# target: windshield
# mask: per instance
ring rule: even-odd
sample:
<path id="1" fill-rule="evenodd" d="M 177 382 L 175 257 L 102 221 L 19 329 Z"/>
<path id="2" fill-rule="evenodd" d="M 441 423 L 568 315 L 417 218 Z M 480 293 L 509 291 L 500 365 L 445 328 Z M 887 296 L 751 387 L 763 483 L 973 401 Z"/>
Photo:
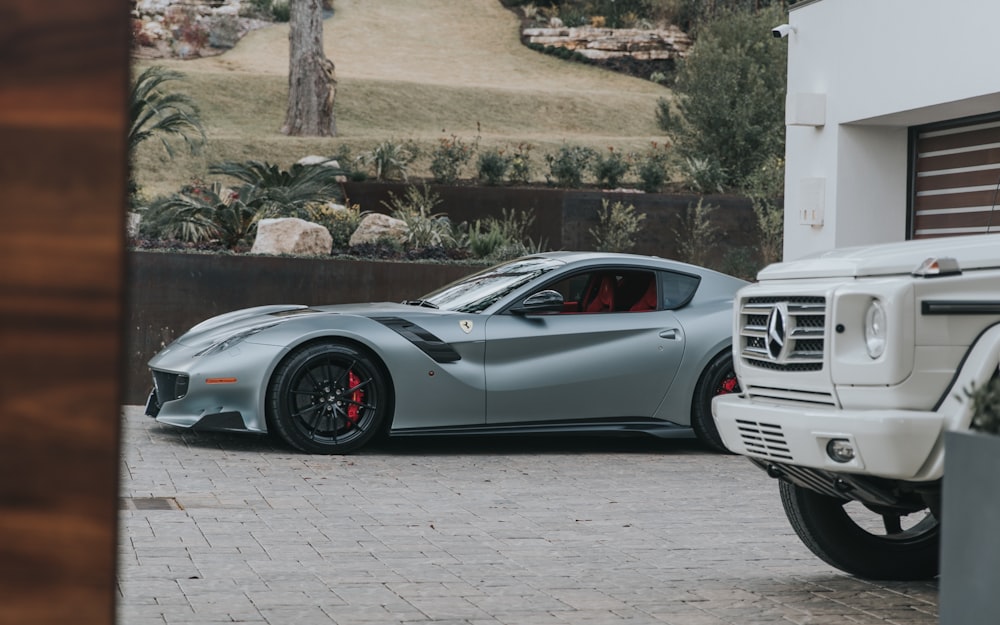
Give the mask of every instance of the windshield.
<path id="1" fill-rule="evenodd" d="M 484 310 L 511 292 L 537 277 L 561 266 L 562 262 L 551 258 L 537 257 L 527 257 L 494 266 L 445 286 L 422 297 L 419 301 L 424 305 L 432 305 L 441 309 L 462 312 L 477 313 Z"/>

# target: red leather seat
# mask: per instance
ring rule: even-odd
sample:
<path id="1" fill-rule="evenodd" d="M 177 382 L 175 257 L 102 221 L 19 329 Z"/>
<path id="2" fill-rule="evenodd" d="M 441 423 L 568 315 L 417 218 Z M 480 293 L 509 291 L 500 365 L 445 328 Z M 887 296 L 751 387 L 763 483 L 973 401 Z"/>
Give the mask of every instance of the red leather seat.
<path id="1" fill-rule="evenodd" d="M 651 279 L 645 292 L 641 298 L 633 304 L 629 310 L 634 312 L 656 310 L 657 308 L 657 296 L 656 281 L 655 279 Z"/>
<path id="2" fill-rule="evenodd" d="M 593 313 L 608 312 L 614 310 L 615 282 L 614 276 L 610 275 L 601 276 L 599 283 L 588 290 L 588 295 L 591 299 L 584 304 L 583 312 L 588 313 Z"/>

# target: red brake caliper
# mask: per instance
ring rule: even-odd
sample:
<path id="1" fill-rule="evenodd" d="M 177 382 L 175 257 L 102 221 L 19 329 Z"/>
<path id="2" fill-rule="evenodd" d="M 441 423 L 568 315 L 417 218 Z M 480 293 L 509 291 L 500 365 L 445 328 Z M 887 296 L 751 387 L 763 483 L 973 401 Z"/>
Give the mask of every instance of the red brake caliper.
<path id="1" fill-rule="evenodd" d="M 738 384 L 738 380 L 734 375 L 722 381 L 716 392 L 716 395 L 720 395 L 727 394 L 734 392 L 737 388 Z"/>
<path id="2" fill-rule="evenodd" d="M 350 396 L 351 403 L 347 408 L 346 414 L 349 421 L 356 426 L 360 416 L 360 409 L 359 404 L 363 401 L 364 395 L 364 391 L 359 389 L 352 392 Z M 348 388 L 353 388 L 358 386 L 361 382 L 360 378 L 352 371 L 349 371 L 348 380 Z"/>

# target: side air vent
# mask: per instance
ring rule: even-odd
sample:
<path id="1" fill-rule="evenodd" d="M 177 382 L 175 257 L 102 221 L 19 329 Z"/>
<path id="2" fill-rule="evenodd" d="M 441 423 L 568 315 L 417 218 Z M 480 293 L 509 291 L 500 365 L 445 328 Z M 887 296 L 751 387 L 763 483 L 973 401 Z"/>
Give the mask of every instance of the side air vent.
<path id="1" fill-rule="evenodd" d="M 372 320 L 382 324 L 396 332 L 437 362 L 444 363 L 459 361 L 462 357 L 453 347 L 422 327 L 407 320 L 396 317 L 372 317 Z"/>
<path id="2" fill-rule="evenodd" d="M 793 457 L 781 429 L 780 425 L 770 424 L 749 420 L 737 420 L 741 439 L 749 453 L 758 456 L 770 458 L 777 460 L 792 461 Z"/>

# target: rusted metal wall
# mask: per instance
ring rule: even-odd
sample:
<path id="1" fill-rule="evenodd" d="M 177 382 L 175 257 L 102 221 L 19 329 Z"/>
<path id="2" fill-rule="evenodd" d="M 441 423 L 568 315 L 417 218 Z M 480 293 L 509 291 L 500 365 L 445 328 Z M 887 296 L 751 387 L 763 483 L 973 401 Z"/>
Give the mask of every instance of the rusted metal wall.
<path id="1" fill-rule="evenodd" d="M 215 315 L 250 306 L 285 303 L 314 305 L 379 301 L 400 301 L 419 297 L 451 281 L 475 271 L 480 266 L 400 262 L 375 262 L 348 260 L 146 252 L 134 251 L 128 253 L 128 304 L 126 316 L 127 345 L 125 403 L 143 403 L 150 387 L 146 363 L 160 349 L 196 323 Z"/>
<path id="2" fill-rule="evenodd" d="M 500 187 L 427 185 L 440 199 L 440 205 L 434 210 L 448 215 L 454 222 L 473 222 L 477 219 L 501 215 L 502 210 L 532 211 L 536 219 L 529 233 L 533 241 L 545 242 L 548 249 L 593 250 L 595 241 L 589 231 L 598 225 L 598 213 L 604 200 L 634 205 L 636 212 L 646 216 L 632 252 L 678 259 L 675 230 L 681 229 L 679 221 L 687 207 L 696 204 L 700 198 L 705 206 L 716 206 L 712 219 L 724 244 L 716 247 L 709 256 L 720 267 L 727 250 L 743 247 L 751 249 L 756 245 L 756 225 L 751 203 L 747 198 L 727 195 L 657 194 L 560 189 L 539 187 Z M 371 212 L 389 213 L 390 193 L 402 198 L 408 185 L 401 183 L 345 183 L 345 191 L 350 201 Z"/>

